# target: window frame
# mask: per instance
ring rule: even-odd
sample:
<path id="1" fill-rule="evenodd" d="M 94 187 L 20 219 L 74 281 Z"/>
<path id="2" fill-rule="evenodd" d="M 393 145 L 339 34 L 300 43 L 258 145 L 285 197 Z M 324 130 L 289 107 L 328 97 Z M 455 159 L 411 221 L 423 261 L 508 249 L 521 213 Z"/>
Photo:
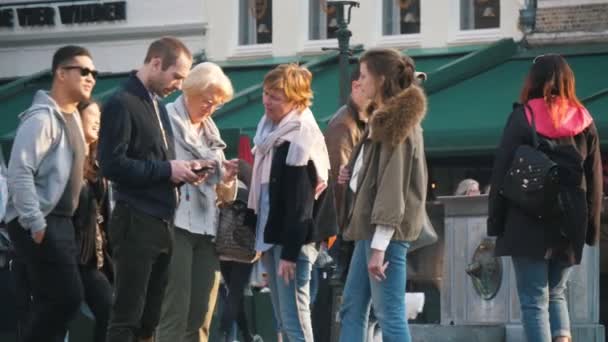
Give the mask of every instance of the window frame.
<path id="1" fill-rule="evenodd" d="M 302 8 L 309 14 L 306 21 L 306 29 L 304 33 L 305 36 L 303 45 L 300 52 L 307 53 L 316 53 L 320 52 L 324 48 L 338 48 L 338 38 L 311 39 L 311 22 L 310 18 L 313 16 L 311 5 L 311 0 L 307 0 L 305 3 L 306 9 Z M 326 14 L 321 10 L 319 10 L 319 14 L 324 17 L 319 19 L 319 23 L 326 23 Z M 325 27 L 324 31 L 326 36 L 327 29 Z M 321 33 L 321 28 L 319 28 L 319 29 Z"/>
<path id="2" fill-rule="evenodd" d="M 498 28 L 477 29 L 461 30 L 461 0 L 451 0 L 450 9 L 450 13 L 457 13 L 457 15 L 451 18 L 447 44 L 463 44 L 495 41 L 504 37 L 505 35 L 503 31 L 505 23 L 503 15 L 505 7 L 504 4 L 505 0 L 500 0 L 499 3 L 500 8 L 499 23 Z"/>
<path id="3" fill-rule="evenodd" d="M 423 1 L 421 0 L 419 4 L 420 8 L 420 33 L 404 34 L 384 35 L 384 0 L 381 1 L 381 6 L 376 6 L 377 11 L 376 15 L 379 19 L 379 32 L 376 44 L 380 47 L 393 47 L 397 46 L 402 47 L 418 47 L 422 45 L 424 24 L 423 19 L 424 17 L 423 12 L 426 6 L 423 5 Z M 400 16 L 398 12 L 393 11 L 393 17 Z M 394 5 L 397 6 L 396 2 Z"/>
<path id="4" fill-rule="evenodd" d="M 251 8 L 250 5 L 250 1 L 256 1 L 254 0 L 239 0 L 237 4 L 237 17 L 240 19 L 237 21 L 236 40 L 236 45 L 233 54 L 234 57 L 263 56 L 272 55 L 273 49 L 273 43 L 257 43 L 257 19 L 249 12 Z M 248 25 L 246 34 L 248 35 L 247 40 L 252 40 L 256 41 L 255 43 L 247 44 L 241 44 L 241 38 L 243 25 Z M 244 10 L 241 6 L 246 3 L 247 9 L 247 20 L 240 20 Z M 267 0 L 270 7 L 273 6 L 273 0 Z M 274 26 L 273 24 L 272 30 L 274 30 Z M 270 33 L 273 35 L 274 31 Z M 274 40 L 272 36 L 271 41 Z"/>

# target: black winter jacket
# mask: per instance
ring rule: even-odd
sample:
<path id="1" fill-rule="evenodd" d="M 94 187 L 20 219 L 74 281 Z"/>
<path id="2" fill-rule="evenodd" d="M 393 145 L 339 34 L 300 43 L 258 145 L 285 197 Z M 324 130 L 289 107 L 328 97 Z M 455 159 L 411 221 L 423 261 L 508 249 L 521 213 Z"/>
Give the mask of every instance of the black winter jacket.
<path id="1" fill-rule="evenodd" d="M 598 132 L 593 122 L 580 133 L 572 137 L 554 139 L 550 139 L 539 134 L 539 138 L 560 145 L 573 145 L 583 159 L 584 180 L 576 192 L 581 194 L 579 203 L 572 209 L 580 220 L 574 224 L 565 227 L 567 220 L 561 218 L 541 219 L 530 216 L 501 196 L 500 192 L 502 188 L 505 175 L 511 164 L 514 153 L 519 145 L 532 145 L 532 129 L 524 113 L 523 105 L 516 105 L 508 120 L 499 147 L 496 151 L 491 181 L 491 189 L 489 197 L 489 212 L 487 232 L 489 236 L 497 236 L 496 247 L 496 255 L 538 258 L 545 258 L 548 250 L 552 249 L 552 255 L 569 264 L 580 264 L 584 242 L 592 246 L 597 240 L 599 235 L 602 192 L 602 174 Z"/>
<path id="2" fill-rule="evenodd" d="M 121 89 L 112 96 L 103 107 L 100 127 L 98 157 L 103 176 L 113 182 L 116 192 L 116 201 L 125 201 L 135 208 L 151 216 L 172 221 L 177 204 L 176 185 L 170 181 L 171 174 L 170 160 L 175 159 L 172 129 L 166 109 L 161 103 L 158 107 L 159 114 L 166 136 L 168 148 L 164 145 L 163 136 L 150 94 L 136 75 L 132 73 Z"/>
<path id="3" fill-rule="evenodd" d="M 269 187 L 269 203 L 270 207 L 263 240 L 267 243 L 277 244 L 283 247 L 281 259 L 295 262 L 303 245 L 313 242 L 320 242 L 336 234 L 337 230 L 336 216 L 331 187 L 327 189 L 315 200 L 314 196 L 317 177 L 316 170 L 311 160 L 307 166 L 290 166 L 285 163 L 290 144 L 286 142 L 276 148 L 272 162 Z"/>

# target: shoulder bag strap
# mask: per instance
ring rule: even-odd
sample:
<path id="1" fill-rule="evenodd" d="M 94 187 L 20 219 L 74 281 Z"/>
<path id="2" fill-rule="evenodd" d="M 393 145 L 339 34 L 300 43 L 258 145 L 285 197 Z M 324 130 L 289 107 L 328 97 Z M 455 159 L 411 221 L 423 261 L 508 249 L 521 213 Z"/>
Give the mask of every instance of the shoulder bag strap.
<path id="1" fill-rule="evenodd" d="M 538 135 L 536 130 L 535 117 L 534 113 L 531 107 L 527 104 L 524 106 L 530 111 L 531 117 L 532 138 L 533 146 L 534 148 L 538 148 L 539 144 L 538 140 Z M 524 111 L 524 117 L 525 115 L 525 109 Z"/>

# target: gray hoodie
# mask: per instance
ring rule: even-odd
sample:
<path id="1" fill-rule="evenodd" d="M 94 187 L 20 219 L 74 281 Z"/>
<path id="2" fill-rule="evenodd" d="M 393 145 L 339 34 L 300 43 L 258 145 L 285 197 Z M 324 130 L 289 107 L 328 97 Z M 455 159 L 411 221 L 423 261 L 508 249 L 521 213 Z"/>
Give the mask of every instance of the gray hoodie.
<path id="1" fill-rule="evenodd" d="M 73 150 L 64 131 L 65 121 L 56 103 L 47 92 L 39 90 L 35 95 L 31 107 L 19 115 L 20 122 L 13 145 L 8 167 L 8 180 L 9 200 L 5 220 L 8 222 L 18 217 L 20 225 L 33 233 L 46 229 L 46 222 L 45 218 L 55 207 L 62 195 L 70 175 L 73 159 Z M 79 113 L 73 112 L 81 129 L 82 143 L 85 144 Z"/>

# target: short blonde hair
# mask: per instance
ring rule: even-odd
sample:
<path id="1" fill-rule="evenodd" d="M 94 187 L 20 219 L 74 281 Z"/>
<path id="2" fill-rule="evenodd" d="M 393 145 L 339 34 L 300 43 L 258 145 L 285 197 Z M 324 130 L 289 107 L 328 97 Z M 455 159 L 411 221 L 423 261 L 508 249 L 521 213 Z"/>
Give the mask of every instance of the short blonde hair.
<path id="1" fill-rule="evenodd" d="M 183 92 L 187 98 L 201 96 L 209 92 L 219 94 L 224 102 L 231 100 L 234 94 L 233 86 L 230 80 L 223 71 L 217 64 L 210 62 L 203 62 L 194 67 L 184 81 L 182 86 Z"/>
<path id="2" fill-rule="evenodd" d="M 264 89 L 273 90 L 282 90 L 289 102 L 294 103 L 297 108 L 301 110 L 312 105 L 313 92 L 311 88 L 312 74 L 307 68 L 293 64 L 281 64 L 266 74 L 263 84 Z"/>

